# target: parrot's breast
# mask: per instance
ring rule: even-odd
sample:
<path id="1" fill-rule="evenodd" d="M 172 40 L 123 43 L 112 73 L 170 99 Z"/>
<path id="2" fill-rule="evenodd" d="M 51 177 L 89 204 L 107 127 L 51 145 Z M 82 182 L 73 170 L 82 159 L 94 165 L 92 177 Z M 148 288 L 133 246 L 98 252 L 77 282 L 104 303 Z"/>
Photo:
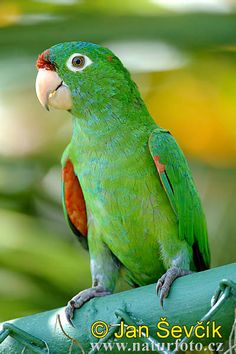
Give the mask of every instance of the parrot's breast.
<path id="1" fill-rule="evenodd" d="M 132 281 L 140 286 L 155 281 L 164 269 L 160 256 L 160 245 L 164 230 L 166 235 L 173 233 L 178 233 L 176 219 L 160 181 L 147 145 L 148 137 L 137 142 L 135 138 L 131 144 L 123 141 L 108 143 L 105 151 L 97 146 L 91 146 L 86 149 L 84 144 L 73 145 L 71 154 L 76 173 L 79 179 L 85 199 L 88 219 L 88 240 L 91 233 L 102 239 L 127 270 Z"/>

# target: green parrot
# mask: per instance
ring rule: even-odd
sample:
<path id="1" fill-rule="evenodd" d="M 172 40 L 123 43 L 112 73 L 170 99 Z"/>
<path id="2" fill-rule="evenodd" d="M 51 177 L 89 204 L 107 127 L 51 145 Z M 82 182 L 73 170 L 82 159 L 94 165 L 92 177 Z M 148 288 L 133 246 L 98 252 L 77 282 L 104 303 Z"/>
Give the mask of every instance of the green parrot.
<path id="1" fill-rule="evenodd" d="M 41 104 L 46 108 L 52 107 L 65 110 L 71 113 L 73 121 L 73 132 L 71 140 L 62 157 L 62 196 L 65 215 L 71 228 L 83 245 L 89 249 L 92 280 L 92 287 L 77 294 L 68 303 L 66 309 L 67 320 L 71 321 L 75 310 L 94 297 L 108 295 L 114 291 L 118 277 L 121 272 L 132 286 L 143 286 L 157 281 L 157 292 L 160 291 L 160 299 L 161 305 L 168 294 L 172 283 L 178 277 L 186 275 L 193 271 L 200 271 L 208 268 L 210 261 L 206 221 L 197 190 L 185 157 L 173 136 L 169 132 L 156 124 L 148 111 L 135 83 L 121 62 L 110 50 L 95 44 L 84 42 L 67 42 L 52 46 L 39 56 L 36 64 L 38 71 L 36 82 L 36 93 Z"/>

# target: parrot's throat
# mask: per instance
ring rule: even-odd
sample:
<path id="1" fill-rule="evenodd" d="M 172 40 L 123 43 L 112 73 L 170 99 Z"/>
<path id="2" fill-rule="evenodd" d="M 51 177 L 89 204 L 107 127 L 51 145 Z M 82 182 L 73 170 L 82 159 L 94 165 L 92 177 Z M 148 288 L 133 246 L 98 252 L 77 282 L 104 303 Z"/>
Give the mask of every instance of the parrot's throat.
<path id="1" fill-rule="evenodd" d="M 154 123 L 136 87 L 132 82 L 123 89 L 115 87 L 109 92 L 99 92 L 99 95 L 92 94 L 84 99 L 80 97 L 74 101 L 72 112 L 71 112 L 74 117 L 73 128 L 74 133 L 76 136 L 79 129 L 81 134 L 90 136 L 94 139 L 97 137 L 113 136 L 124 133 L 129 135 L 129 132 L 142 129 L 145 125 L 149 125 Z"/>
<path id="2" fill-rule="evenodd" d="M 134 146 L 136 138 L 144 136 L 148 137 L 151 131 L 155 129 L 156 125 L 145 106 L 141 106 L 128 105 L 124 110 L 124 107 L 114 106 L 111 105 L 104 110 L 100 110 L 96 112 L 92 111 L 85 116 L 77 116 L 73 118 L 73 129 L 72 140 L 76 145 L 79 144 L 84 149 L 99 151 L 105 151 L 107 147 L 114 144 L 113 148 L 118 144 L 122 150 L 123 145 L 122 141 L 126 141 L 126 146 Z"/>

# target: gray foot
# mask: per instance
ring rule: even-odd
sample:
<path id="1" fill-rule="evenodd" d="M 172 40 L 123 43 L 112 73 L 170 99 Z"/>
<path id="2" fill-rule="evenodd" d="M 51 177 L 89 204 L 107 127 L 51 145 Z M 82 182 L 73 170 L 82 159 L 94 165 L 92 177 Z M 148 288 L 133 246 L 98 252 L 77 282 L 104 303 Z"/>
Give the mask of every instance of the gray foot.
<path id="1" fill-rule="evenodd" d="M 104 288 L 105 287 L 100 286 L 96 286 L 82 291 L 73 297 L 68 303 L 65 310 L 66 317 L 69 323 L 73 326 L 72 320 L 73 318 L 75 308 L 76 309 L 78 309 L 83 306 L 83 304 L 87 302 L 91 299 L 95 297 L 98 297 L 108 295 L 112 293 Z"/>
<path id="2" fill-rule="evenodd" d="M 192 272 L 188 270 L 185 270 L 177 267 L 173 267 L 169 269 L 168 269 L 166 273 L 158 280 L 156 287 L 157 295 L 159 290 L 160 290 L 160 303 L 163 308 L 163 302 L 164 300 L 168 295 L 172 284 L 176 278 L 191 274 Z"/>

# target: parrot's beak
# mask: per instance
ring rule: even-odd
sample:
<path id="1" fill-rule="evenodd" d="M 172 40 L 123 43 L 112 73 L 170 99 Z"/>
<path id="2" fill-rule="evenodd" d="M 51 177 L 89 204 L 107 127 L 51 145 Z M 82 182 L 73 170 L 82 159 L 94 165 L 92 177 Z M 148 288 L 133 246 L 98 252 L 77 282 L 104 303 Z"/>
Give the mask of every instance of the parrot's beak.
<path id="1" fill-rule="evenodd" d="M 49 106 L 59 109 L 68 110 L 72 109 L 72 101 L 70 89 L 68 87 L 59 76 L 56 71 L 48 70 L 43 68 L 38 70 L 38 74 L 36 80 L 36 93 L 39 100 L 43 107 L 49 110 Z"/>

